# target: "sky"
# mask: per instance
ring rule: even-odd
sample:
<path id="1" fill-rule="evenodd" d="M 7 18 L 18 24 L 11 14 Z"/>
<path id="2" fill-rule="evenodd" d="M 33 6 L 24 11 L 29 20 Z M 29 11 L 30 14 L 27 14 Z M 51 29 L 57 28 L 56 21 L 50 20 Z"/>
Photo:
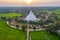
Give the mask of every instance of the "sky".
<path id="1" fill-rule="evenodd" d="M 60 6 L 60 0 L 32 0 L 32 2 L 28 5 L 26 1 L 27 0 L 0 0 L 0 6 Z M 28 1 L 29 1 L 30 0 L 28 0 Z"/>

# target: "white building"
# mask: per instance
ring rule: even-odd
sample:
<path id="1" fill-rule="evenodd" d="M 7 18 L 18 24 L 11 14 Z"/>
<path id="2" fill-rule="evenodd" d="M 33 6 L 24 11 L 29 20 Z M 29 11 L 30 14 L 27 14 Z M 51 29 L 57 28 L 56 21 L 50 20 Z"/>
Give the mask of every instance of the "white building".
<path id="1" fill-rule="evenodd" d="M 32 21 L 37 20 L 37 19 L 33 12 L 31 10 L 29 14 L 29 15 L 26 16 L 25 20 L 30 21 Z"/>

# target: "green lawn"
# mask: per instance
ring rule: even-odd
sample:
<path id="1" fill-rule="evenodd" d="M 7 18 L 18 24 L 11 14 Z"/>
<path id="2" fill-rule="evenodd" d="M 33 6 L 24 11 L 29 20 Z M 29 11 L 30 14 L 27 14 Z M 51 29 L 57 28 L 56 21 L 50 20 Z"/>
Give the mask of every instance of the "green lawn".
<path id="1" fill-rule="evenodd" d="M 51 13 L 51 12 L 55 12 L 59 19 L 60 19 L 60 9 L 57 9 L 55 10 L 50 11 L 46 10 L 42 10 L 40 11 Z"/>
<path id="2" fill-rule="evenodd" d="M 52 10 L 55 12 L 59 19 L 60 19 L 60 9 L 55 9 L 57 10 Z"/>
<path id="3" fill-rule="evenodd" d="M 8 26 L 7 26 L 5 21 L 0 21 L 0 40 L 25 40 L 26 38 L 26 32 L 20 30 L 14 29 Z M 32 37 L 32 40 L 47 40 L 47 38 L 45 36 L 46 31 L 40 31 L 38 32 L 30 32 L 30 36 Z M 51 34 L 50 33 L 48 37 L 51 39 L 49 40 L 59 40 L 57 36 Z"/>
<path id="4" fill-rule="evenodd" d="M 25 40 L 26 38 L 26 32 L 23 32 L 23 31 L 11 28 L 8 26 L 7 26 L 5 21 L 0 21 L 0 40 Z"/>
<path id="5" fill-rule="evenodd" d="M 56 14 L 60 14 L 60 9 L 56 9 L 55 12 Z"/>
<path id="6" fill-rule="evenodd" d="M 39 32 L 30 32 L 30 33 L 32 40 L 47 40 L 46 35 L 45 37 L 46 33 L 45 35 L 46 31 L 41 31 Z M 59 38 L 55 35 L 49 34 L 48 37 L 50 40 L 59 40 Z"/>
<path id="7" fill-rule="evenodd" d="M 6 13 L 4 14 L 0 14 L 0 17 L 13 17 L 18 16 L 22 16 L 22 14 L 18 13 Z"/>
<path id="8" fill-rule="evenodd" d="M 55 35 L 54 34 L 50 34 L 47 36 L 51 39 L 49 40 L 59 40 L 60 38 L 59 38 Z"/>
<path id="9" fill-rule="evenodd" d="M 26 32 L 20 30 L 14 29 L 8 26 L 5 21 L 0 21 L 0 40 L 25 40 L 26 38 Z M 30 32 L 30 37 L 31 35 L 32 40 L 47 40 L 47 38 L 45 36 L 46 31 L 40 31 L 38 32 Z M 12 17 L 19 16 L 23 16 L 21 14 L 15 13 L 9 13 L 5 14 L 0 14 L 0 17 Z M 49 34 L 48 36 L 50 40 L 59 40 L 57 36 L 55 35 Z M 59 16 L 59 18 L 60 18 L 60 17 Z"/>
<path id="10" fill-rule="evenodd" d="M 60 19 L 60 14 L 56 14 L 59 19 Z"/>

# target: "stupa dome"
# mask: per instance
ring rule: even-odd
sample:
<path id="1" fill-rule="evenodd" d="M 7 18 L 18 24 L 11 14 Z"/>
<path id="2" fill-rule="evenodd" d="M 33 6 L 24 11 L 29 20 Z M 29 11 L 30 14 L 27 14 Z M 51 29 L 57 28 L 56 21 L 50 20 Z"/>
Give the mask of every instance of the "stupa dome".
<path id="1" fill-rule="evenodd" d="M 26 16 L 25 20 L 28 21 L 35 21 L 37 19 L 33 12 L 31 11 L 30 11 L 29 15 Z"/>

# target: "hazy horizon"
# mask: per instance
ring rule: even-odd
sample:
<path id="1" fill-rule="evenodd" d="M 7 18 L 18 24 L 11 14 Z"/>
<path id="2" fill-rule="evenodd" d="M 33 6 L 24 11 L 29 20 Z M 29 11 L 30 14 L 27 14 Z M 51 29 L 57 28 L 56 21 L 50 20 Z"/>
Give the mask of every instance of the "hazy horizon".
<path id="1" fill-rule="evenodd" d="M 27 4 L 26 0 L 0 0 L 0 6 L 56 6 L 60 6 L 60 0 L 32 0 L 30 4 L 30 5 Z M 28 1 L 29 1 L 30 0 L 28 0 Z"/>

